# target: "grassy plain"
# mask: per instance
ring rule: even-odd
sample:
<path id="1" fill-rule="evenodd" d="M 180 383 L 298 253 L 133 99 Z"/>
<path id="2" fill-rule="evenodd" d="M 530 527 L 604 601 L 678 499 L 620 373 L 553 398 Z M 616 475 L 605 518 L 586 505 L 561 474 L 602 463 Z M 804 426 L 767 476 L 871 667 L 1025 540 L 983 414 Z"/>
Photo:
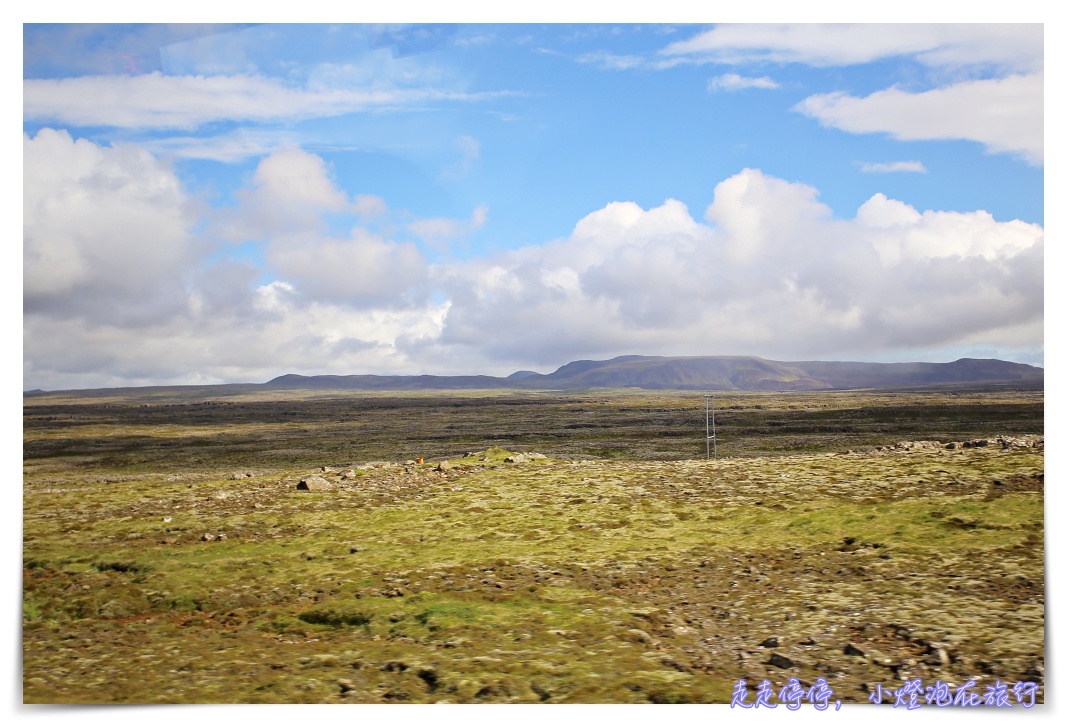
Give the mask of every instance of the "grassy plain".
<path id="1" fill-rule="evenodd" d="M 776 690 L 794 676 L 806 687 L 822 676 L 845 702 L 864 702 L 877 683 L 894 690 L 913 677 L 930 684 L 1044 682 L 1043 447 L 1000 448 L 993 437 L 1043 433 L 1042 391 L 731 393 L 716 397 L 720 460 L 704 460 L 704 406 L 700 394 L 669 392 L 246 393 L 209 399 L 192 390 L 104 396 L 44 395 L 24 401 L 23 566 L 23 690 L 26 703 L 419 702 L 729 702 L 734 681 L 770 679 Z M 893 447 L 899 441 L 961 442 L 988 437 L 990 447 Z M 334 488 L 323 492 L 297 491 L 296 483 L 317 473 Z M 509 455 L 521 452 L 548 456 L 510 464 Z"/>

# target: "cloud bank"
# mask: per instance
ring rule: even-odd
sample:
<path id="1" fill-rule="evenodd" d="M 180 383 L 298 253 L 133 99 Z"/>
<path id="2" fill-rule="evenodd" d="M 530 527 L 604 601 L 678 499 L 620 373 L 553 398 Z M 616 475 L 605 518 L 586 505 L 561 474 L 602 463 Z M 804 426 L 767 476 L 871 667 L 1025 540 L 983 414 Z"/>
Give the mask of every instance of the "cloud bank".
<path id="1" fill-rule="evenodd" d="M 429 101 L 466 101 L 494 97 L 494 93 L 472 94 L 429 87 L 415 88 L 312 84 L 292 86 L 264 76 L 242 74 L 205 76 L 167 75 L 154 72 L 131 76 L 107 75 L 49 79 L 28 79 L 23 82 L 23 119 L 80 127 L 91 126 L 137 129 L 190 129 L 215 121 L 272 122 L 331 116 L 377 108 L 393 108 Z"/>
<path id="2" fill-rule="evenodd" d="M 923 211 L 879 193 L 848 217 L 836 217 L 813 187 L 746 168 L 710 187 L 710 203 L 699 216 L 674 199 L 647 210 L 632 201 L 614 201 L 584 216 L 565 237 L 512 251 L 459 261 L 430 262 L 426 247 L 435 235 L 456 233 L 439 219 L 418 220 L 389 231 L 367 225 L 392 214 L 382 198 L 350 195 L 336 184 L 321 157 L 299 149 L 282 150 L 262 160 L 228 210 L 203 207 L 167 166 L 137 145 L 102 146 L 48 128 L 24 140 L 24 387 L 45 389 L 160 383 L 262 381 L 283 373 L 508 373 L 518 368 L 548 370 L 570 360 L 624 354 L 756 354 L 778 359 L 885 359 L 973 348 L 1040 358 L 1043 344 L 1043 228 L 1032 223 L 996 220 L 985 211 Z M 480 207 L 456 227 L 480 225 L 487 212 Z M 396 237 L 407 229 L 428 241 Z"/>

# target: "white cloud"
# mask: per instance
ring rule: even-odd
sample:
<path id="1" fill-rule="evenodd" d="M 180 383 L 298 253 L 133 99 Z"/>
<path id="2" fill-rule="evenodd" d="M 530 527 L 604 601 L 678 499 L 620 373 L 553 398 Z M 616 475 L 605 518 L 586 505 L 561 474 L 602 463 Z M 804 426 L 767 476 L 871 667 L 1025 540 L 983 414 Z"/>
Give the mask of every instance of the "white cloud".
<path id="1" fill-rule="evenodd" d="M 414 363 L 398 348 L 396 341 L 418 341 L 439 335 L 445 306 L 433 305 L 403 310 L 356 310 L 341 304 L 300 301 L 284 283 L 272 283 L 252 293 L 257 308 L 237 314 L 192 316 L 173 319 L 133 334 L 129 329 L 104 323 L 88 327 L 83 320 L 27 315 L 24 320 L 24 380 L 27 386 L 54 389 L 162 384 L 262 382 L 287 372 L 348 374 L 353 373 L 415 373 L 426 364 Z"/>
<path id="2" fill-rule="evenodd" d="M 23 292 L 27 312 L 43 310 L 92 311 L 134 325 L 148 317 L 171 315 L 184 305 L 183 278 L 207 248 L 192 236 L 197 210 L 171 169 L 136 145 L 101 146 L 84 139 L 74 140 L 67 132 L 45 129 L 23 139 Z"/>
<path id="3" fill-rule="evenodd" d="M 23 112 L 25 120 L 53 122 L 76 126 L 99 126 L 142 129 L 153 128 L 191 129 L 212 121 L 280 121 L 340 115 L 375 108 L 407 106 L 417 102 L 459 100 L 466 101 L 492 97 L 494 93 L 472 94 L 428 88 L 360 88 L 317 86 L 302 87 L 288 86 L 275 79 L 254 75 L 168 76 L 155 72 L 136 76 L 89 76 L 55 79 L 28 79 L 23 82 Z"/>
<path id="4" fill-rule="evenodd" d="M 909 56 L 926 65 L 939 68 L 975 67 L 1000 69 L 1005 72 L 1033 72 L 1042 70 L 1043 28 L 1042 24 L 857 24 L 834 23 L 826 24 L 725 24 L 669 45 L 660 52 L 663 57 L 703 62 L 738 64 L 759 62 L 798 63 L 814 66 L 837 66 L 861 64 L 898 56 Z"/>
<path id="5" fill-rule="evenodd" d="M 581 54 L 575 60 L 580 63 L 595 65 L 606 70 L 625 70 L 643 67 L 647 60 L 640 56 L 616 54 L 603 51 Z"/>
<path id="6" fill-rule="evenodd" d="M 354 213 L 362 218 L 373 219 L 384 215 L 387 211 L 387 207 L 384 199 L 377 195 L 363 194 L 359 194 L 354 197 L 352 209 Z"/>
<path id="7" fill-rule="evenodd" d="M 1043 74 L 969 81 L 919 93 L 912 93 L 896 88 L 887 89 L 859 98 L 840 92 L 810 96 L 796 106 L 795 110 L 819 120 L 823 125 L 854 133 L 885 132 L 900 140 L 933 140 L 962 139 L 980 142 L 991 152 L 1009 152 L 1020 155 L 1033 164 L 1041 164 L 1043 159 Z"/>
<path id="8" fill-rule="evenodd" d="M 633 353 L 754 353 L 785 359 L 877 356 L 880 351 L 986 342 L 996 348 L 1042 348 L 1043 228 L 1016 221 L 1000 223 L 984 212 L 920 212 L 903 203 L 876 194 L 849 220 L 836 219 L 811 187 L 746 170 L 718 184 L 704 223 L 697 222 L 677 200 L 646 211 L 633 203 L 613 203 L 581 220 L 567 239 L 451 267 L 441 276 L 453 300 L 436 354 L 442 360 L 498 360 L 548 367 L 574 359 Z"/>
<path id="9" fill-rule="evenodd" d="M 925 173 L 928 171 L 921 161 L 910 160 L 912 161 L 900 161 L 885 163 L 860 163 L 860 170 L 865 173 L 895 173 L 900 172 L 921 173 Z"/>
<path id="10" fill-rule="evenodd" d="M 770 90 L 780 88 L 779 84 L 769 77 L 744 77 L 734 73 L 719 75 L 708 82 L 708 90 L 712 92 L 719 91 L 735 91 L 753 88 Z"/>
<path id="11" fill-rule="evenodd" d="M 137 146 L 102 147 L 49 129 L 25 140 L 24 385 L 46 388 L 264 380 L 282 373 L 504 373 L 517 368 L 552 368 L 570 360 L 624 354 L 756 354 L 780 359 L 881 358 L 885 352 L 958 350 L 1041 351 L 1043 344 L 1043 233 L 1039 225 L 999 221 L 985 212 L 924 211 L 877 193 L 850 218 L 835 217 L 814 188 L 747 169 L 719 183 L 701 221 L 676 199 L 651 209 L 621 200 L 582 217 L 566 238 L 465 262 L 431 265 L 415 245 L 355 227 L 345 236 L 329 232 L 323 218 L 360 210 L 389 214 L 380 198 L 351 198 L 332 181 L 322 159 L 299 150 L 285 150 L 260 162 L 234 215 L 279 213 L 259 225 L 265 261 L 216 259 L 218 251 L 196 241 L 208 212 L 195 207 L 170 169 Z M 460 226 L 475 227 L 486 219 L 480 207 Z"/>
<path id="12" fill-rule="evenodd" d="M 268 155 L 280 149 L 298 147 L 299 137 L 289 130 L 258 130 L 246 128 L 239 128 L 226 134 L 211 136 L 173 136 L 145 141 L 140 145 L 156 156 L 165 156 L 181 159 L 202 159 L 223 162 L 238 162 L 251 157 L 260 157 Z"/>
<path id="13" fill-rule="evenodd" d="M 860 98 L 843 91 L 809 96 L 794 109 L 819 120 L 823 125 L 854 133 L 885 132 L 900 140 L 968 140 L 980 142 L 989 152 L 1018 154 L 1032 164 L 1043 163 L 1043 24 L 992 23 L 986 24 L 722 24 L 690 38 L 670 44 L 659 53 L 665 66 L 681 63 L 749 64 L 760 63 L 795 63 L 825 67 L 865 64 L 905 56 L 930 68 L 937 87 L 922 91 L 891 87 Z M 709 90 L 732 90 L 745 79 L 729 73 L 710 82 Z"/>
<path id="14" fill-rule="evenodd" d="M 469 220 L 460 220 L 449 218 L 426 218 L 414 221 L 406 227 L 430 246 L 440 247 L 447 243 L 470 235 L 482 227 L 488 218 L 488 207 L 480 204 L 472 213 Z"/>
<path id="15" fill-rule="evenodd" d="M 348 240 L 285 238 L 273 241 L 267 247 L 267 261 L 286 280 L 294 283 L 298 293 L 309 300 L 336 302 L 359 308 L 407 308 L 418 297 L 427 275 L 427 261 L 413 243 L 394 243 L 356 227 Z"/>
<path id="16" fill-rule="evenodd" d="M 331 179 L 328 167 L 322 158 L 298 148 L 290 148 L 277 151 L 260 161 L 247 186 L 236 193 L 237 208 L 219 213 L 218 218 L 222 234 L 232 240 L 259 239 L 299 233 L 320 232 L 325 229 L 322 216 L 326 212 L 340 212 L 354 209 L 347 196 Z"/>

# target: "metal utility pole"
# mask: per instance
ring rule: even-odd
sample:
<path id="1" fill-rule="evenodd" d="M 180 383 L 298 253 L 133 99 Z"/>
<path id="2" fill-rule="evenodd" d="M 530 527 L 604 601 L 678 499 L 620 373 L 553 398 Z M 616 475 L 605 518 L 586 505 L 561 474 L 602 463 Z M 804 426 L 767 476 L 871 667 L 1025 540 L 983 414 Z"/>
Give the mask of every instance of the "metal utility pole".
<path id="1" fill-rule="evenodd" d="M 711 455 L 718 460 L 718 454 L 716 444 L 715 424 L 714 413 L 714 395 L 705 395 L 706 417 L 706 461 L 710 457 L 710 444 L 711 446 Z"/>

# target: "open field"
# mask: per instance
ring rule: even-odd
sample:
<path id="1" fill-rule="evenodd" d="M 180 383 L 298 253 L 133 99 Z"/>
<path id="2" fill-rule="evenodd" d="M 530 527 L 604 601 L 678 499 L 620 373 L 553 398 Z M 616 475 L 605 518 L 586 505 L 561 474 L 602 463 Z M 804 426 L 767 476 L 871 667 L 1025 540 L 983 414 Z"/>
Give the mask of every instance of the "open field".
<path id="1" fill-rule="evenodd" d="M 770 679 L 776 690 L 794 676 L 806 687 L 822 676 L 845 702 L 865 701 L 877 683 L 892 691 L 910 679 L 961 685 L 1044 681 L 1043 400 L 1042 391 L 951 392 L 731 393 L 716 397 L 720 460 L 704 460 L 704 405 L 700 395 L 665 392 L 248 393 L 206 401 L 188 392 L 105 398 L 47 395 L 24 400 L 23 686 L 28 703 L 274 702 L 729 702 L 735 681 Z M 891 446 L 901 441 L 973 442 L 983 437 L 987 447 Z M 327 481 L 327 491 L 296 491 L 297 482 L 316 473 Z M 1019 437 L 1019 447 L 1001 447 L 996 436 Z M 506 462 L 518 452 L 546 455 Z"/>

